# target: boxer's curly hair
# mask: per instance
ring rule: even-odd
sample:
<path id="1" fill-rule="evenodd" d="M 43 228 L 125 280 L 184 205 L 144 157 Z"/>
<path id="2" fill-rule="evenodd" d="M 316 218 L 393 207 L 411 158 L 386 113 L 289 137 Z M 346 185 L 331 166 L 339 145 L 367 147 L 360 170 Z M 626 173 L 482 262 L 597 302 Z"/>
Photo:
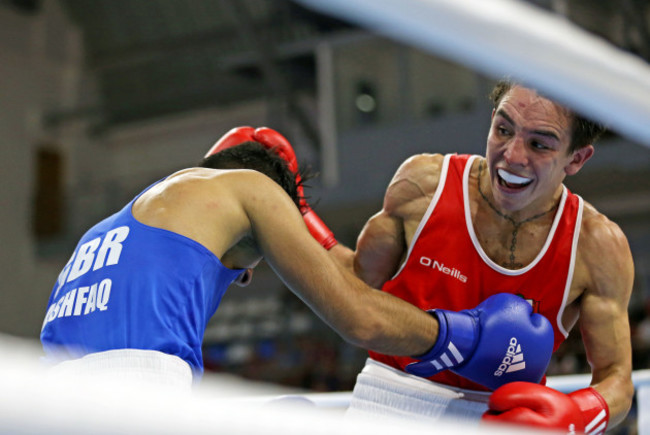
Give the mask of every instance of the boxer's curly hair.
<path id="1" fill-rule="evenodd" d="M 607 129 L 604 125 L 593 121 L 563 106 L 572 115 L 572 123 L 571 142 L 567 153 L 571 153 L 590 144 L 593 144 Z M 502 99 L 513 86 L 525 86 L 513 80 L 507 78 L 498 81 L 492 90 L 489 97 L 493 104 L 495 110 Z"/>
<path id="2" fill-rule="evenodd" d="M 200 167 L 216 169 L 248 169 L 255 170 L 264 174 L 280 185 L 291 198 L 298 207 L 302 198 L 298 195 L 298 186 L 295 175 L 288 167 L 287 162 L 273 151 L 254 141 L 250 141 L 220 151 L 205 158 L 199 164 Z M 307 171 L 303 174 L 302 168 L 299 172 L 301 179 L 300 184 L 313 176 Z"/>

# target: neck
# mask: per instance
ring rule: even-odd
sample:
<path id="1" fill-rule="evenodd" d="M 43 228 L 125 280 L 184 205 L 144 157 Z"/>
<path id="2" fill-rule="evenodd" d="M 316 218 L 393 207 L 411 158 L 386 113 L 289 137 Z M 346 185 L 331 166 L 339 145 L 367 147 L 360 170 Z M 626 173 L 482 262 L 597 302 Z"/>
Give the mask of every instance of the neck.
<path id="1" fill-rule="evenodd" d="M 525 211 L 521 210 L 513 212 L 502 211 L 495 203 L 491 187 L 489 174 L 484 169 L 485 161 L 479 163 L 478 176 L 478 191 L 483 200 L 492 210 L 496 214 L 504 220 L 508 221 L 517 228 L 523 224 L 543 217 L 549 214 L 556 209 L 559 203 L 559 196 L 554 195 L 550 205 L 535 211 Z M 559 191 L 561 196 L 561 188 Z M 483 173 L 485 171 L 485 177 Z"/>
<path id="2" fill-rule="evenodd" d="M 543 211 L 531 214 L 527 217 L 522 217 L 521 213 L 512 214 L 504 213 L 497 208 L 489 196 L 489 192 L 485 192 L 482 186 L 484 182 L 482 179 L 483 166 L 483 162 L 479 163 L 478 188 L 478 192 L 481 197 L 480 201 L 488 205 L 492 212 L 498 216 L 496 220 L 500 220 L 509 222 L 511 231 L 509 245 L 507 246 L 508 252 L 507 260 L 501 264 L 505 267 L 512 269 L 518 269 L 524 266 L 520 259 L 520 251 L 517 246 L 519 239 L 519 230 L 525 224 L 530 222 L 541 223 L 542 219 L 547 216 L 552 215 L 551 211 L 555 210 L 559 202 L 555 199 L 552 206 Z M 487 186 L 489 184 L 489 175 L 488 180 Z"/>

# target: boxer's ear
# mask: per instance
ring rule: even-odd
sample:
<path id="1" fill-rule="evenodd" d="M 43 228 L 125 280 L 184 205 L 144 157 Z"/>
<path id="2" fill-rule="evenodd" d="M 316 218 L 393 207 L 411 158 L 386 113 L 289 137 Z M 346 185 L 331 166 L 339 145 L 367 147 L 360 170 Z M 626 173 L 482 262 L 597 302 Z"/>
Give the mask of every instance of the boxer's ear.
<path id="1" fill-rule="evenodd" d="M 565 166 L 565 173 L 568 175 L 573 175 L 577 173 L 583 166 L 593 155 L 595 150 L 593 145 L 588 145 L 573 152 L 570 162 Z"/>

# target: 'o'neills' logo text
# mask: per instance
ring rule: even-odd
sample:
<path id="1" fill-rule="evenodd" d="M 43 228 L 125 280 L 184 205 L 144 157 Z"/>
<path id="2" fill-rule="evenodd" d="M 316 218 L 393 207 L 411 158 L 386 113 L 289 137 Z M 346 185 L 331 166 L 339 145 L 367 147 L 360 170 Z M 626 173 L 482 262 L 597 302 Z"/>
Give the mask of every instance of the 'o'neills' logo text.
<path id="1" fill-rule="evenodd" d="M 455 268 L 450 268 L 445 266 L 444 264 L 432 259 L 425 256 L 421 256 L 419 261 L 421 265 L 435 269 L 443 273 L 453 277 L 464 283 L 468 282 L 467 281 L 467 277 Z"/>

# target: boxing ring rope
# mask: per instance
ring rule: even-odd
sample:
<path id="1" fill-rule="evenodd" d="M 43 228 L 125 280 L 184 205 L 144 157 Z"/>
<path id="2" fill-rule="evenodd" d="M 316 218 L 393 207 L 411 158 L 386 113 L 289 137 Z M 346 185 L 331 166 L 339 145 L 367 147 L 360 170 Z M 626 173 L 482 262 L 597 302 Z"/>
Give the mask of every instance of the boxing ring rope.
<path id="1" fill-rule="evenodd" d="M 0 411 L 0 433 L 43 434 L 47 433 L 84 434 L 176 434 L 181 433 L 204 434 L 225 433 L 235 435 L 241 434 L 286 435 L 320 434 L 327 435 L 393 435 L 397 433 L 431 433 L 431 423 L 388 419 L 377 416 L 370 419 L 347 419 L 342 416 L 351 396 L 351 392 L 321 393 L 310 393 L 288 396 L 260 394 L 257 386 L 243 381 L 236 385 L 218 381 L 219 377 L 199 385 L 191 392 L 172 390 L 155 385 L 92 377 L 50 376 L 39 361 L 40 349 L 37 343 L 28 343 L 18 339 L 4 337 L 0 334 Z M 650 369 L 633 373 L 636 391 L 638 411 L 638 434 L 643 435 L 650 434 Z M 468 433 L 497 434 L 518 434 L 547 433 L 508 427 L 466 427 L 453 422 L 443 421 L 435 424 L 435 434 L 456 435 L 459 430 L 468 429 Z M 548 385 L 565 392 L 584 387 L 589 383 L 589 375 L 549 377 Z"/>
<path id="2" fill-rule="evenodd" d="M 344 419 L 340 413 L 314 406 L 305 400 L 283 400 L 279 397 L 264 397 L 256 394 L 255 387 L 242 381 L 237 385 L 213 381 L 198 385 L 193 392 L 165 388 L 160 385 L 93 376 L 73 377 L 68 373 L 51 375 L 39 361 L 40 350 L 37 343 L 29 343 L 0 334 L 0 415 L 0 433 L 88 435 L 137 434 L 176 435 L 180 433 L 200 434 L 259 435 L 392 435 L 396 433 L 429 433 L 432 426 L 416 422 L 385 419 Z M 488 435 L 534 433 L 517 429 L 497 427 L 484 429 L 480 432 Z M 459 425 L 441 422 L 436 424 L 436 433 L 442 435 L 457 435 Z M 322 397 L 320 404 L 332 403 L 328 397 Z"/>
<path id="3" fill-rule="evenodd" d="M 634 371 L 632 376 L 635 388 L 637 414 L 637 431 L 638 435 L 650 435 L 650 369 Z M 337 392 L 335 393 L 313 393 L 289 397 L 293 400 L 303 399 L 312 403 L 318 408 L 323 409 L 336 409 L 343 410 L 348 407 L 352 394 L 351 392 Z M 547 378 L 547 385 L 562 392 L 567 393 L 589 386 L 591 376 L 587 374 L 576 375 L 556 376 Z"/>
<path id="4" fill-rule="evenodd" d="M 647 416 L 648 420 L 647 424 L 648 434 L 650 434 L 650 369 L 634 371 L 632 375 L 639 409 L 646 409 L 649 411 Z M 547 386 L 562 392 L 567 393 L 586 387 L 590 384 L 591 376 L 587 374 L 552 376 L 547 378 Z M 314 403 L 317 407 L 328 408 L 347 408 L 351 397 L 351 392 L 337 392 L 335 393 L 313 393 L 301 395 L 303 397 Z"/>
<path id="5" fill-rule="evenodd" d="M 650 68 L 646 62 L 579 28 L 565 19 L 529 4 L 514 0 L 300 0 L 294 0 L 308 7 L 347 20 L 401 42 L 450 59 L 494 77 L 511 76 L 537 88 L 549 96 L 608 126 L 619 133 L 646 146 L 650 145 Z"/>

